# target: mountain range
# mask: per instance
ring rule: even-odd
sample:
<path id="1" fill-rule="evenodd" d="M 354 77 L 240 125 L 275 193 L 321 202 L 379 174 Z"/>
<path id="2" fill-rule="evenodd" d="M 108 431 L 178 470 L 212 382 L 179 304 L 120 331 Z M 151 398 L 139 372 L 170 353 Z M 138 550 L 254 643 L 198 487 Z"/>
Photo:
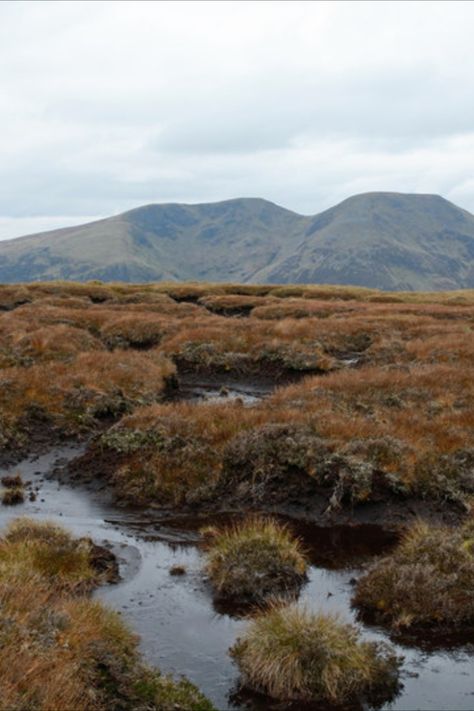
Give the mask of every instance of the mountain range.
<path id="1" fill-rule="evenodd" d="M 360 285 L 388 290 L 444 290 L 474 287 L 474 216 L 438 195 L 373 192 L 354 196 L 315 216 L 303 216 L 262 199 L 242 198 L 204 204 L 152 204 L 83 225 L 56 230 L 0 242 L 0 282 L 7 283 L 53 279 L 143 282 L 171 280 L 225 281 L 255 283 L 315 283 Z"/>

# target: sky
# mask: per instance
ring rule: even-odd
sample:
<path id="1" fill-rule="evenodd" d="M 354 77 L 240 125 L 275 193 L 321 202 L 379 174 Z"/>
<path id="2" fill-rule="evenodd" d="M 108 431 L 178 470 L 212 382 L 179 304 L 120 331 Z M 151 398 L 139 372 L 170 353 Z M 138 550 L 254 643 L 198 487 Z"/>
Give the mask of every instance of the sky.
<path id="1" fill-rule="evenodd" d="M 0 1 L 0 239 L 85 222 L 153 202 L 207 202 L 243 196 L 263 197 L 302 214 L 315 214 L 354 194 L 378 190 L 437 193 L 474 213 L 474 50 L 473 46 L 474 2 L 271 2 L 84 2 Z"/>

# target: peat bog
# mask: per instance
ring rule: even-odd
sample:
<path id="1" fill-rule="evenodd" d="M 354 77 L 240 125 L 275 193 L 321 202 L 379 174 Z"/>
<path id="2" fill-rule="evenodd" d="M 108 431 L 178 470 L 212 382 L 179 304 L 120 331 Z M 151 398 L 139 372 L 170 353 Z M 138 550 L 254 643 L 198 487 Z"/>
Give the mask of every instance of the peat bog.
<path id="1" fill-rule="evenodd" d="M 0 508 L 1 526 L 25 512 L 34 519 L 61 521 L 72 533 L 109 546 L 119 562 L 121 581 L 92 593 L 117 610 L 139 637 L 144 660 L 166 673 L 184 674 L 219 708 L 282 708 L 259 691 L 239 687 L 239 670 L 227 652 L 246 631 L 248 611 L 231 600 L 216 600 L 206 570 L 203 528 L 238 525 L 250 515 L 274 516 L 298 539 L 310 565 L 294 596 L 312 612 L 338 613 L 343 622 L 359 625 L 363 642 L 387 642 L 403 660 L 395 698 L 345 697 L 338 708 L 389 707 L 395 709 L 471 709 L 474 690 L 469 675 L 474 644 L 468 620 L 451 625 L 452 579 L 444 586 L 443 628 L 410 629 L 410 610 L 390 614 L 371 589 L 371 599 L 380 614 L 369 618 L 354 606 L 367 575 L 377 579 L 377 565 L 399 565 L 398 544 L 413 523 L 427 531 L 443 529 L 467 572 L 473 555 L 471 505 L 474 488 L 474 335 L 474 294 L 470 291 L 433 294 L 384 294 L 370 289 L 178 284 L 171 285 L 71 284 L 57 282 L 0 287 L 0 436 L 3 494 L 21 497 Z M 430 565 L 437 566 L 427 554 L 423 585 L 429 585 Z M 310 701 L 288 699 L 284 708 L 301 708 Z M 404 575 L 418 572 L 403 558 Z M 177 708 L 197 708 L 198 696 Z M 337 708 L 321 698 L 315 708 Z M 455 593 L 473 597 L 470 587 Z"/>

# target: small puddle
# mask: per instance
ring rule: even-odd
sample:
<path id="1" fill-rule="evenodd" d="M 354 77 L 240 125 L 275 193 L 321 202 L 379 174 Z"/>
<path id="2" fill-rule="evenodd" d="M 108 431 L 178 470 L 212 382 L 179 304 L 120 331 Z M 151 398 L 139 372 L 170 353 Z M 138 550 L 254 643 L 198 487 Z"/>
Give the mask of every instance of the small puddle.
<path id="1" fill-rule="evenodd" d="M 164 672 L 183 674 L 199 686 L 220 710 L 246 707 L 261 711 L 271 708 L 267 701 L 255 698 L 242 699 L 233 695 L 237 687 L 238 673 L 227 652 L 246 625 L 245 620 L 235 615 L 233 610 L 217 610 L 202 573 L 202 557 L 198 544 L 200 527 L 210 522 L 209 518 L 178 515 L 164 519 L 141 512 L 117 508 L 105 502 L 103 492 L 87 490 L 60 483 L 49 475 L 58 460 L 64 462 L 78 456 L 82 450 L 76 447 L 63 447 L 38 458 L 26 460 L 8 471 L 18 471 L 38 489 L 37 499 L 15 507 L 0 507 L 0 528 L 19 515 L 56 520 L 77 535 L 89 535 L 99 543 L 106 541 L 119 558 L 122 579 L 120 583 L 99 589 L 95 595 L 120 613 L 141 638 L 141 649 L 147 662 L 158 665 Z M 395 543 L 392 535 L 375 526 L 367 526 L 322 528 L 299 522 L 290 522 L 296 532 L 302 539 L 312 562 L 308 582 L 301 591 L 300 600 L 310 608 L 336 612 L 345 620 L 355 622 L 355 614 L 350 605 L 354 579 L 360 574 L 361 568 L 370 558 L 387 550 Z M 383 707 L 394 711 L 423 710 L 472 710 L 474 706 L 474 679 L 472 675 L 473 644 L 467 644 L 450 649 L 421 648 L 397 644 L 397 652 L 405 657 L 402 692 L 392 703 Z M 387 636 L 383 630 L 363 627 L 364 637 L 386 641 Z M 170 568 L 175 565 L 185 566 L 186 575 L 170 576 Z"/>
<path id="2" fill-rule="evenodd" d="M 199 375 L 185 374 L 179 376 L 179 389 L 169 399 L 176 401 L 199 402 L 211 402 L 222 403 L 239 400 L 246 406 L 253 406 L 272 393 L 275 387 L 274 382 L 231 379 L 225 374 L 220 377 L 216 375 L 211 378 Z"/>

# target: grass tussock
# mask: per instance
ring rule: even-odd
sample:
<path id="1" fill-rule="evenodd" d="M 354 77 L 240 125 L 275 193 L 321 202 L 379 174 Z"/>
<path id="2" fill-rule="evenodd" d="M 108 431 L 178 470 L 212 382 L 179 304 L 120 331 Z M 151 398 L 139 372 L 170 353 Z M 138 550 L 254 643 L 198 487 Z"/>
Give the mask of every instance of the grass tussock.
<path id="1" fill-rule="evenodd" d="M 230 651 L 241 671 L 243 685 L 284 702 L 295 701 L 340 704 L 357 701 L 390 700 L 397 692 L 397 676 L 400 662 L 389 647 L 372 642 L 360 641 L 358 630 L 354 626 L 342 623 L 336 616 L 314 613 L 294 604 L 287 606 L 277 604 L 268 610 L 260 613 L 251 620 L 243 636 Z"/>
<path id="2" fill-rule="evenodd" d="M 474 526 L 471 519 L 461 527 L 454 529 L 419 522 L 409 530 L 397 548 L 388 556 L 379 561 L 359 580 L 353 602 L 362 611 L 395 629 L 439 628 L 451 631 L 460 631 L 474 627 Z"/>
<path id="3" fill-rule="evenodd" d="M 56 709 L 73 709 L 77 711 L 107 711 L 112 708 L 127 711 L 143 708 L 152 711 L 212 711 L 212 706 L 192 684 L 185 680 L 177 681 L 143 665 L 137 651 L 137 640 L 122 622 L 118 614 L 108 610 L 98 602 L 89 599 L 84 593 L 100 581 L 91 563 L 90 544 L 73 538 L 64 530 L 52 524 L 40 524 L 24 519 L 13 523 L 0 543 L 0 623 L 2 628 L 0 663 L 1 711 L 30 708 L 45 711 Z"/>
<path id="4" fill-rule="evenodd" d="M 271 595 L 291 593 L 297 591 L 306 578 L 307 562 L 299 541 L 293 537 L 288 527 L 269 518 L 253 517 L 239 524 L 214 531 L 206 547 L 206 571 L 218 598 L 244 603 L 253 602 L 261 602 Z"/>

